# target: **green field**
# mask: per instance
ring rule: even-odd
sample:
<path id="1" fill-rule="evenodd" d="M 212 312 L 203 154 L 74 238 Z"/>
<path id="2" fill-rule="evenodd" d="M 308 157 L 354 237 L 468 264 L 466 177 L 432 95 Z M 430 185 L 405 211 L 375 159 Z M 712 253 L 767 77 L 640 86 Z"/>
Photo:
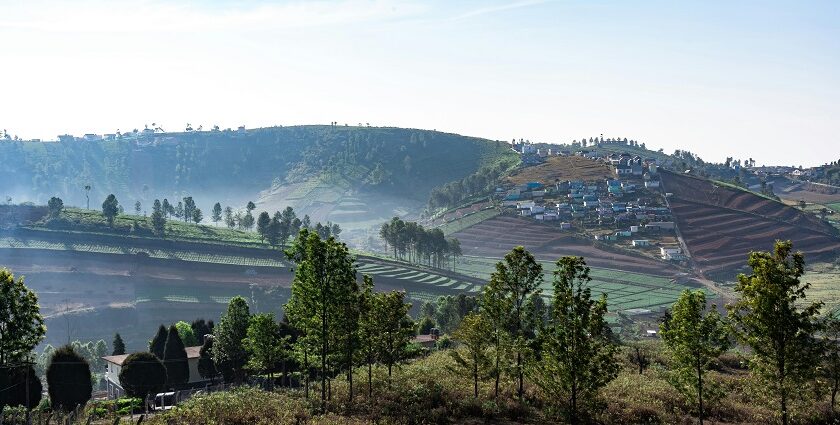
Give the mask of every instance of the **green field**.
<path id="1" fill-rule="evenodd" d="M 141 252 L 145 252 L 152 258 L 189 261 L 195 262 L 225 264 L 245 266 L 260 266 L 283 267 L 288 266 L 286 262 L 280 260 L 281 256 L 278 250 L 277 259 L 257 258 L 247 256 L 167 249 L 156 249 L 131 247 L 120 243 L 64 243 L 17 237 L 0 237 L 0 248 L 56 250 L 62 250 L 109 254 L 135 255 Z"/>
<path id="2" fill-rule="evenodd" d="M 464 217 L 442 225 L 439 227 L 447 236 L 460 231 L 494 217 L 500 215 L 500 211 L 494 208 L 491 208 L 478 211 Z"/>
<path id="3" fill-rule="evenodd" d="M 606 293 L 608 297 L 610 310 L 647 309 L 654 310 L 669 306 L 678 298 L 679 294 L 690 286 L 674 284 L 670 279 L 662 277 L 602 268 L 591 268 L 590 275 L 591 279 L 590 286 L 594 294 Z M 457 272 L 485 280 L 489 278 L 498 259 L 468 256 L 461 259 L 456 269 Z M 541 262 L 544 272 L 544 282 L 541 287 L 544 296 L 550 297 L 553 292 L 552 283 L 555 266 L 552 262 Z M 706 292 L 710 296 L 714 296 L 710 292 Z"/>

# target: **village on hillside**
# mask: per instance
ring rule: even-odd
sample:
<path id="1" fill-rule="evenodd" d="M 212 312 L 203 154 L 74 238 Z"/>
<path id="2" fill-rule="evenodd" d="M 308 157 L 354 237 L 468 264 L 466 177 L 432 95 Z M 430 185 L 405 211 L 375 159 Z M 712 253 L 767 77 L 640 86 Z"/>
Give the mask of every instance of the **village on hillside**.
<path id="1" fill-rule="evenodd" d="M 687 260 L 678 237 L 666 194 L 662 191 L 657 160 L 627 153 L 612 153 L 601 157 L 589 150 L 568 151 L 536 148 L 526 143 L 513 143 L 511 148 L 521 155 L 524 164 L 531 164 L 522 175 L 514 175 L 509 181 L 497 188 L 494 198 L 505 212 L 525 217 L 564 230 L 582 234 L 599 242 L 617 245 L 668 261 L 683 262 Z"/>

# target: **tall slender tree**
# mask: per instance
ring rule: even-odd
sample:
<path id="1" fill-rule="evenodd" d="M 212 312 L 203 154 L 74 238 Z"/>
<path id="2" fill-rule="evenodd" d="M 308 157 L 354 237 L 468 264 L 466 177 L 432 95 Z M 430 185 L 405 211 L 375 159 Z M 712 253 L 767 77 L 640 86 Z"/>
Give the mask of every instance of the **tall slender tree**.
<path id="1" fill-rule="evenodd" d="M 120 334 L 116 333 L 112 344 L 113 348 L 112 353 L 113 356 L 126 354 L 126 348 L 123 340 Z"/>
<path id="2" fill-rule="evenodd" d="M 248 357 L 242 342 L 247 336 L 247 331 L 250 321 L 250 311 L 246 300 L 240 296 L 235 296 L 229 303 L 227 310 L 214 330 L 214 340 L 212 348 L 212 357 L 217 367 L 225 376 L 225 380 L 232 380 L 236 382 L 243 382 L 245 369 Z"/>
<path id="3" fill-rule="evenodd" d="M 677 367 L 677 377 L 675 381 L 677 389 L 691 400 L 697 400 L 700 425 L 704 424 L 704 373 L 712 361 L 728 348 L 729 344 L 727 329 L 714 305 L 707 313 L 705 293 L 701 290 L 693 291 L 685 290 L 671 309 L 672 317 L 668 326 L 660 330 L 661 337 L 672 353 L 672 358 Z"/>
<path id="4" fill-rule="evenodd" d="M 804 273 L 804 256 L 799 252 L 794 252 L 791 241 L 777 241 L 772 252 L 751 252 L 748 263 L 753 273 L 739 275 L 734 291 L 741 297 L 729 307 L 730 315 L 738 339 L 752 350 L 749 367 L 763 382 L 768 393 L 778 401 L 779 414 L 784 425 L 789 423 L 789 406 L 792 398 L 801 395 L 801 386 L 812 379 L 815 373 L 819 350 L 819 341 L 815 336 L 820 327 L 818 317 L 822 302 L 808 302 L 806 293 L 811 284 L 801 282 L 800 278 Z"/>
<path id="5" fill-rule="evenodd" d="M 535 367 L 533 376 L 536 384 L 553 400 L 564 400 L 569 421 L 574 425 L 582 420 L 582 408 L 589 405 L 597 396 L 600 389 L 616 377 L 619 369 L 615 356 L 617 349 L 610 337 L 609 328 L 604 318 L 607 312 L 607 299 L 604 293 L 599 300 L 593 300 L 588 286 L 590 269 L 586 265 L 582 257 L 563 257 L 557 261 L 553 284 L 554 292 L 549 319 L 539 332 L 541 347 L 541 360 Z"/>
<path id="6" fill-rule="evenodd" d="M 182 340 L 175 325 L 171 325 L 168 330 L 164 351 L 163 363 L 166 369 L 167 380 L 167 384 L 171 386 L 176 386 L 184 384 L 189 381 L 189 367 L 187 354 Z"/>

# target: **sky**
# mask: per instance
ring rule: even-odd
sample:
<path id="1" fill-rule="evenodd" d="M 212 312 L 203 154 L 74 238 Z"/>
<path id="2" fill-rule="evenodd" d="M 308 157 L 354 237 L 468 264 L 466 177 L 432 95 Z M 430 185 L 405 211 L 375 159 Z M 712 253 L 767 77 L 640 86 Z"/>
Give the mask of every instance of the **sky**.
<path id="1" fill-rule="evenodd" d="M 533 142 L 564 143 L 584 137 L 626 137 L 669 152 L 679 148 L 699 154 L 704 160 L 721 162 L 728 156 L 754 159 L 756 163 L 813 166 L 840 158 L 840 2 L 708 1 L 703 2 L 486 0 L 482 1 L 352 0 L 268 1 L 0 1 L 0 128 L 24 138 L 55 139 L 58 134 L 125 132 L 154 123 L 168 131 L 181 130 L 188 124 L 227 127 L 343 123 L 430 129 L 500 140 L 525 138 Z"/>

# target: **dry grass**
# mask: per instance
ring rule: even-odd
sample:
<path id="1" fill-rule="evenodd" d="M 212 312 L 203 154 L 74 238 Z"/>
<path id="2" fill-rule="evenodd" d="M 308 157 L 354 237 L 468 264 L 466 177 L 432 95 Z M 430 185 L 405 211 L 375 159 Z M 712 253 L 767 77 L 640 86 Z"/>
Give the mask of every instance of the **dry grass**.
<path id="1" fill-rule="evenodd" d="M 568 180 L 583 180 L 588 181 L 605 179 L 614 177 L 611 168 L 605 163 L 577 156 L 559 156 L 555 157 L 549 157 L 545 163 L 539 165 L 523 168 L 507 179 L 514 184 L 523 184 L 529 182 L 541 182 L 545 184 L 554 184 L 555 180 L 565 181 Z"/>

